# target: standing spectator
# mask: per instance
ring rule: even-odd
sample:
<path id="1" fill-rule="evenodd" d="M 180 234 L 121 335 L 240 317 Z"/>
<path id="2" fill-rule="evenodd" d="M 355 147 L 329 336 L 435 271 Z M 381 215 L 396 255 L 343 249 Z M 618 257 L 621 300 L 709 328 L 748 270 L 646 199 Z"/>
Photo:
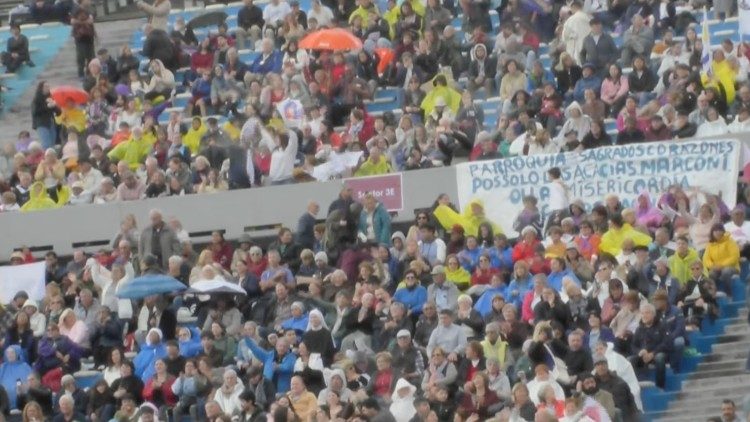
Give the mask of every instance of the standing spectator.
<path id="1" fill-rule="evenodd" d="M 363 200 L 363 208 L 359 218 L 358 228 L 360 236 L 366 240 L 375 242 L 382 245 L 389 245 L 391 238 L 391 218 L 384 206 L 375 197 L 372 193 L 367 193 Z"/>
<path id="2" fill-rule="evenodd" d="M 171 4 L 169 0 L 154 0 L 153 6 L 143 1 L 140 0 L 135 3 L 137 7 L 145 12 L 148 16 L 148 23 L 155 29 L 166 31 L 168 24 L 168 18 L 171 8 Z"/>
<path id="3" fill-rule="evenodd" d="M 298 243 L 302 248 L 313 249 L 315 241 L 314 230 L 317 214 L 319 213 L 320 207 L 318 203 L 314 201 L 308 203 L 306 212 L 299 218 L 297 228 L 296 238 Z"/>
<path id="4" fill-rule="evenodd" d="M 95 50 L 94 45 L 96 34 L 94 24 L 94 16 L 85 7 L 79 7 L 71 17 L 72 36 L 74 38 L 76 50 L 76 60 L 78 71 L 78 77 L 82 79 L 85 75 L 85 68 L 90 61 L 95 58 Z"/>
<path id="5" fill-rule="evenodd" d="M 173 255 L 181 255 L 182 248 L 178 239 L 174 232 L 163 220 L 162 213 L 155 209 L 150 211 L 149 216 L 151 221 L 151 225 L 145 228 L 140 237 L 139 244 L 139 253 L 142 258 L 148 254 L 154 255 L 157 259 L 157 265 L 164 269 L 168 268 L 168 259 Z"/>
<path id="6" fill-rule="evenodd" d="M 606 75 L 610 65 L 615 63 L 618 58 L 618 50 L 611 36 L 603 31 L 602 21 L 595 17 L 589 21 L 591 32 L 583 41 L 582 49 L 580 55 L 580 61 L 582 64 L 587 63 L 591 63 L 594 67 L 596 73 L 601 77 Z"/>
<path id="7" fill-rule="evenodd" d="M 265 24 L 261 8 L 253 4 L 253 0 L 244 0 L 242 8 L 238 11 L 237 20 L 237 28 L 235 33 L 238 50 L 249 48 L 254 50 L 256 42 L 260 39 L 261 31 Z M 250 44 L 245 41 L 249 38 Z"/>
<path id="8" fill-rule="evenodd" d="M 50 95 L 50 86 L 48 82 L 44 81 L 40 81 L 37 86 L 33 101 L 31 106 L 32 110 L 32 128 L 36 130 L 43 149 L 54 147 L 57 139 L 57 127 L 54 120 L 56 112 L 59 111 L 57 104 L 52 99 Z"/>

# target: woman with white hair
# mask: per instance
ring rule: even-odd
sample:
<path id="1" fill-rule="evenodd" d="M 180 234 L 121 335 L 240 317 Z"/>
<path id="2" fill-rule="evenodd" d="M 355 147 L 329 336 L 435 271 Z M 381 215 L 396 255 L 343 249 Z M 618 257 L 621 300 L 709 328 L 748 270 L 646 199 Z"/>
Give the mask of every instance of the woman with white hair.
<path id="1" fill-rule="evenodd" d="M 311 353 L 319 353 L 323 360 L 326 366 L 330 365 L 333 360 L 335 350 L 331 333 L 326 323 L 323 314 L 319 309 L 314 309 L 309 312 L 308 319 L 308 323 L 302 338 L 303 341 Z"/>
<path id="2" fill-rule="evenodd" d="M 89 331 L 88 328 L 84 322 L 78 319 L 73 310 L 67 307 L 62 313 L 59 320 L 60 333 L 66 336 L 80 347 L 84 349 L 90 349 Z"/>
<path id="3" fill-rule="evenodd" d="M 298 339 L 307 329 L 309 322 L 308 316 L 305 311 L 305 305 L 300 301 L 296 301 L 291 304 L 291 317 L 281 323 L 281 328 L 284 330 L 294 330 Z"/>
<path id="4" fill-rule="evenodd" d="M 44 153 L 43 161 L 39 163 L 35 172 L 34 177 L 35 181 L 42 181 L 47 188 L 53 187 L 64 181 L 66 171 L 63 162 L 59 160 L 56 151 L 52 148 L 48 148 Z"/>
<path id="5" fill-rule="evenodd" d="M 480 313 L 473 308 L 473 299 L 467 294 L 463 294 L 458 297 L 457 302 L 458 306 L 456 312 L 456 317 L 454 323 L 462 329 L 466 335 L 467 340 L 480 339 L 484 326 L 484 322 Z"/>

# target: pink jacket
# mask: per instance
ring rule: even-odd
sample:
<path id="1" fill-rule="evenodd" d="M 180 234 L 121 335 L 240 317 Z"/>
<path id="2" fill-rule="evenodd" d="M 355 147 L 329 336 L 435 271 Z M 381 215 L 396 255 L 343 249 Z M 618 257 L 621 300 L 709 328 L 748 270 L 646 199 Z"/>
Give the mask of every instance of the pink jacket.
<path id="1" fill-rule="evenodd" d="M 605 78 L 602 83 L 601 88 L 600 95 L 602 100 L 606 103 L 611 105 L 614 101 L 624 95 L 626 95 L 629 89 L 628 78 L 622 75 L 620 78 L 619 84 L 616 84 L 608 78 Z"/>

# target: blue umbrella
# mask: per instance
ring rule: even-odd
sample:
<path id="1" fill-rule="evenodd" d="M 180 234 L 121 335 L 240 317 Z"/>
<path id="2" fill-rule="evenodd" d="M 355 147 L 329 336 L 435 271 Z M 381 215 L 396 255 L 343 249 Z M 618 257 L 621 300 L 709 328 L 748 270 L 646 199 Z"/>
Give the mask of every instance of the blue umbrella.
<path id="1" fill-rule="evenodd" d="M 130 299 L 139 299 L 147 296 L 181 291 L 187 288 L 182 282 L 168 275 L 156 274 L 151 274 L 136 278 L 120 286 L 116 294 L 117 298 Z"/>

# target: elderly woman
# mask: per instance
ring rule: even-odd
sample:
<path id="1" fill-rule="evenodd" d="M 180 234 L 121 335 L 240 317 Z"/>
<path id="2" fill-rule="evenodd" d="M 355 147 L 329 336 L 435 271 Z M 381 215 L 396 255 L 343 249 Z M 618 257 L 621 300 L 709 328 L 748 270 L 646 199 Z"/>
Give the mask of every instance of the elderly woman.
<path id="1" fill-rule="evenodd" d="M 35 181 L 40 181 L 44 183 L 45 187 L 50 188 L 62 183 L 65 177 L 65 167 L 62 161 L 58 159 L 57 154 L 54 149 L 50 148 L 45 151 L 43 160 L 37 167 L 34 177 Z"/>
<path id="2" fill-rule="evenodd" d="M 299 338 L 305 331 L 308 325 L 308 316 L 305 311 L 305 307 L 303 303 L 299 301 L 294 301 L 291 306 L 291 317 L 281 323 L 281 328 L 285 330 L 294 330 Z"/>
<path id="3" fill-rule="evenodd" d="M 483 334 L 484 321 L 480 313 L 473 308 L 473 302 L 472 297 L 466 294 L 463 294 L 458 297 L 457 302 L 456 318 L 454 322 L 457 325 L 463 330 L 466 336 L 467 340 L 480 339 Z"/>
<path id="4" fill-rule="evenodd" d="M 60 317 L 59 324 L 61 334 L 66 336 L 78 346 L 83 349 L 90 349 L 89 329 L 83 321 L 79 320 L 72 309 L 69 308 L 64 310 Z"/>
<path id="5" fill-rule="evenodd" d="M 635 291 L 628 291 L 623 297 L 622 306 L 617 314 L 611 322 L 610 326 L 615 336 L 615 348 L 619 353 L 627 354 L 630 346 L 631 340 L 640 322 L 640 309 L 639 311 L 640 300 L 639 293 Z"/>

